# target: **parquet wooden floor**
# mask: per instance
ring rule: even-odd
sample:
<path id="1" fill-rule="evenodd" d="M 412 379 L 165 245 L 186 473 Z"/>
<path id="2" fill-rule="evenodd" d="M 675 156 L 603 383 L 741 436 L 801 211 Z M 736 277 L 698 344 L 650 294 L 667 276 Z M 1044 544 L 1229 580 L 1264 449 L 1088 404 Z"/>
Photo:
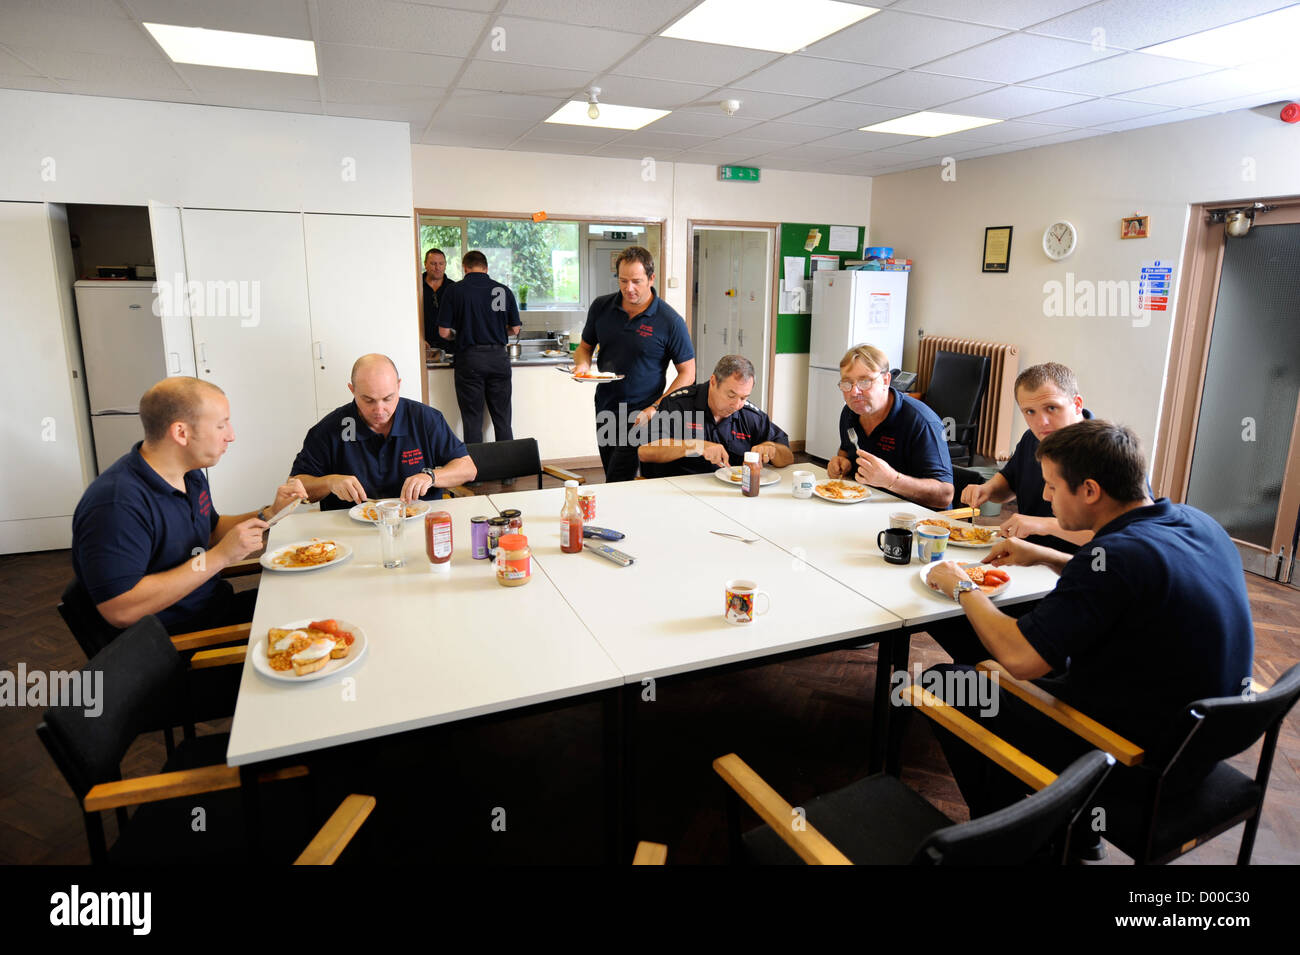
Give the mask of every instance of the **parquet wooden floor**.
<path id="1" fill-rule="evenodd" d="M 371 841 L 379 858 L 470 863 L 595 863 L 601 861 L 601 711 L 595 704 L 541 714 L 445 727 L 388 741 L 382 746 L 348 748 L 320 772 L 325 785 L 381 793 Z M 736 750 L 794 804 L 865 774 L 876 650 L 867 647 L 682 682 L 661 681 L 654 702 L 640 704 L 637 788 L 641 812 L 637 836 L 669 844 L 670 863 L 720 863 L 726 860 L 722 791 L 709 763 L 720 754 Z M 0 864 L 83 863 L 88 861 L 84 831 L 74 798 L 33 732 L 41 714 L 34 708 L 0 707 L 0 747 L 9 754 L 0 773 Z M 54 608 L 71 572 L 67 551 L 0 557 L 0 669 L 78 669 L 85 661 Z M 1278 749 L 1254 855 L 1256 864 L 1300 864 L 1300 708 L 1288 718 Z M 1246 576 L 1256 630 L 1256 678 L 1267 685 L 1300 657 L 1300 591 Z M 913 719 L 904 741 L 902 778 L 954 820 L 968 815 L 938 746 L 922 720 Z M 1182 858 L 1178 864 L 1230 864 L 1241 835 L 1235 829 Z M 138 740 L 122 767 L 127 777 L 155 771 L 163 756 L 160 738 Z M 913 660 L 928 665 L 948 658 L 927 636 L 913 640 Z M 1253 774 L 1258 748 L 1233 760 L 1240 770 Z M 506 832 L 492 829 L 493 809 L 506 808 Z M 1112 848 L 1108 864 L 1129 862 Z M 588 470 L 588 480 L 597 484 L 601 474 Z M 226 728 L 212 723 L 200 732 Z"/>

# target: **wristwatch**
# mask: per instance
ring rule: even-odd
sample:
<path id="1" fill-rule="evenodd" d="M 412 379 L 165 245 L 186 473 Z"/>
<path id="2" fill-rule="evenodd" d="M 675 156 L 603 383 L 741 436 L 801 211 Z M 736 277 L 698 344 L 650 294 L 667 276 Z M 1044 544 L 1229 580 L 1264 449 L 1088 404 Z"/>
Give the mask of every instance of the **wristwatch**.
<path id="1" fill-rule="evenodd" d="M 436 476 L 434 468 L 421 468 L 422 473 L 426 474 L 430 477 L 433 482 L 433 486 L 437 487 L 436 486 Z"/>
<path id="2" fill-rule="evenodd" d="M 972 581 L 968 580 L 959 580 L 956 585 L 952 594 L 953 600 L 959 602 L 961 593 L 975 591 L 979 589 L 978 585 Z"/>

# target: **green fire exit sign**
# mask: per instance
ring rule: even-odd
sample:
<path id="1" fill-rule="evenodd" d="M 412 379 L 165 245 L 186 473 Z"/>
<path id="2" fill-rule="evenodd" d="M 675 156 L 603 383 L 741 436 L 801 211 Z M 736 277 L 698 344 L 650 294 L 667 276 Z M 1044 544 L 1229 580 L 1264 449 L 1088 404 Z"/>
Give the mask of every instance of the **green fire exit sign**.
<path id="1" fill-rule="evenodd" d="M 760 178 L 760 169 L 756 167 L 750 167 L 725 165 L 718 167 L 718 178 L 722 181 L 737 181 L 758 182 Z"/>

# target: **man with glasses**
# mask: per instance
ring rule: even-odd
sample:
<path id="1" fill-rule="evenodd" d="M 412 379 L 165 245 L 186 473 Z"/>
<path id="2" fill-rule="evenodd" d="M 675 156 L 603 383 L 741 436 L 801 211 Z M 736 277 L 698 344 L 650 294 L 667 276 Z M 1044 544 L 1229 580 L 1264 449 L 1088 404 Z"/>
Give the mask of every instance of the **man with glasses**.
<path id="1" fill-rule="evenodd" d="M 887 356 L 878 348 L 865 344 L 850 349 L 840 362 L 841 379 L 839 384 L 846 406 L 841 415 L 839 427 L 841 442 L 838 454 L 827 463 L 827 474 L 832 478 L 848 477 L 929 508 L 940 509 L 950 506 L 954 490 L 952 466 L 941 421 L 929 407 L 892 388 Z"/>

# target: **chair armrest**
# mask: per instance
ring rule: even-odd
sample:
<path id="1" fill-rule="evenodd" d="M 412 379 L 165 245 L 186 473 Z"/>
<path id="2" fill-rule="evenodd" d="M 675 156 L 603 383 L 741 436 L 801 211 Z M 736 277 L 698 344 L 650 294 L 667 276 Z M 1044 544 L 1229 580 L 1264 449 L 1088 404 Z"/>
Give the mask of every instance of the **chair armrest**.
<path id="1" fill-rule="evenodd" d="M 242 640 L 247 641 L 251 633 L 251 624 L 241 624 L 199 631 L 173 636 L 172 641 L 177 650 L 183 652 Z"/>
<path id="2" fill-rule="evenodd" d="M 259 559 L 254 558 L 236 562 L 226 567 L 220 572 L 220 576 L 227 578 L 245 576 L 257 574 L 260 575 L 263 568 Z"/>
<path id="3" fill-rule="evenodd" d="M 735 753 L 714 759 L 713 766 L 718 775 L 808 864 L 851 865 L 851 861 L 810 824 L 803 830 L 795 830 L 790 823 L 794 817 L 793 808 Z"/>
<path id="4" fill-rule="evenodd" d="M 911 684 L 903 690 L 904 699 L 941 726 L 1037 791 L 1051 784 L 1057 778 L 1055 774 L 951 705 L 915 684 Z"/>
<path id="5" fill-rule="evenodd" d="M 575 472 L 549 465 L 543 465 L 542 468 L 543 473 L 563 481 L 572 480 L 576 481 L 579 485 L 585 484 L 585 477 Z"/>
<path id="6" fill-rule="evenodd" d="M 217 765 L 99 784 L 92 787 L 82 800 L 86 813 L 167 800 L 173 798 L 238 788 L 240 784 L 240 771 L 238 767 Z M 308 767 L 297 765 L 259 773 L 258 782 L 263 783 L 308 775 Z"/>
<path id="7" fill-rule="evenodd" d="M 247 644 L 239 646 L 222 648 L 197 652 L 191 657 L 190 664 L 191 669 L 202 669 L 244 663 L 248 650 Z"/>
<path id="8" fill-rule="evenodd" d="M 632 864 L 635 866 L 640 865 L 657 865 L 661 866 L 666 863 L 667 845 L 643 841 L 639 841 Z"/>
<path id="9" fill-rule="evenodd" d="M 1012 676 L 997 661 L 987 660 L 976 665 L 979 671 L 998 674 L 999 685 L 1032 707 L 1090 743 L 1110 754 L 1123 765 L 1132 767 L 1143 763 L 1144 749 L 1116 733 L 1080 711 L 1057 699 L 1046 691 L 1027 681 L 1022 681 Z"/>
<path id="10" fill-rule="evenodd" d="M 444 488 L 444 492 L 453 498 L 462 498 L 475 496 L 473 491 L 464 485 L 460 485 L 452 487 Z"/>
<path id="11" fill-rule="evenodd" d="M 297 859 L 294 865 L 330 865 L 334 863 L 376 806 L 376 799 L 371 796 L 353 794 L 346 797 Z"/>

